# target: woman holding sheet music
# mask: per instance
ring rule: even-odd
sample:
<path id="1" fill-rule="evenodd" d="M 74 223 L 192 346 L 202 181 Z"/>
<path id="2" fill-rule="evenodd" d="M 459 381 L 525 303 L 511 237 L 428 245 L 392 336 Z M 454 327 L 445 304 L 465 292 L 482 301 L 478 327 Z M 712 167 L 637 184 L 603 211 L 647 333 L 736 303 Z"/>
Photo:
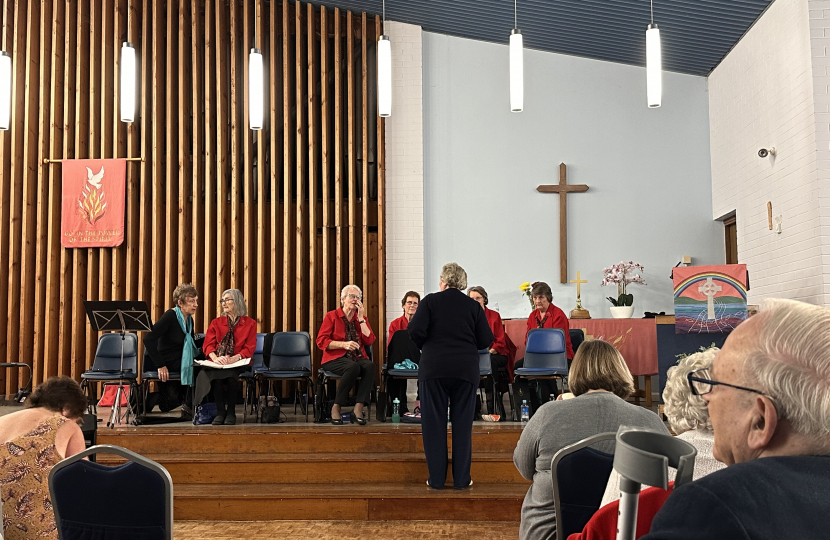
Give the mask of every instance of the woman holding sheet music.
<path id="1" fill-rule="evenodd" d="M 236 421 L 235 410 L 239 376 L 250 364 L 256 345 L 256 322 L 247 315 L 247 308 L 241 292 L 237 289 L 229 289 L 222 293 L 220 303 L 222 314 L 211 322 L 206 333 L 203 349 L 204 354 L 216 367 L 203 364 L 196 381 L 196 399 L 193 403 L 198 404 L 208 392 L 208 388 L 213 390 L 217 411 L 217 415 L 213 422 L 214 425 L 234 425 Z M 237 366 L 228 368 L 223 367 L 241 363 Z"/>

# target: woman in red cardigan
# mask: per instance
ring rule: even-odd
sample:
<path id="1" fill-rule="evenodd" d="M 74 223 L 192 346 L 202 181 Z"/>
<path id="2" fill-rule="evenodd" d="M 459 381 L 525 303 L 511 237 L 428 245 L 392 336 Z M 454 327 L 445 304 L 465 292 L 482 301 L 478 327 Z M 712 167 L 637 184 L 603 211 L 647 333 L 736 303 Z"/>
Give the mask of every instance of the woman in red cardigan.
<path id="1" fill-rule="evenodd" d="M 356 395 L 356 403 L 351 419 L 364 426 L 368 421 L 364 418 L 364 406 L 368 404 L 375 377 L 375 364 L 365 355 L 365 347 L 373 344 L 376 339 L 365 315 L 361 289 L 355 285 L 346 285 L 341 292 L 341 307 L 326 314 L 316 338 L 316 345 L 323 351 L 322 362 L 325 370 L 333 372 L 342 376 L 336 392 L 335 401 L 331 413 L 331 424 L 342 426 L 341 407 L 347 404 L 348 396 L 359 376 L 360 382 Z"/>
<path id="2" fill-rule="evenodd" d="M 497 387 L 501 385 L 502 380 L 499 369 L 504 368 L 508 369 L 510 355 L 506 341 L 502 320 L 499 313 L 486 307 L 489 301 L 486 291 L 482 286 L 475 286 L 468 289 L 468 296 L 479 303 L 483 308 L 489 326 L 494 336 L 494 342 L 489 346 L 491 368 Z M 495 403 L 492 388 L 486 388 L 488 410 L 490 414 L 500 414 L 504 418 L 503 406 Z M 494 406 L 498 406 L 498 412 Z"/>
<path id="3" fill-rule="evenodd" d="M 229 289 L 222 293 L 220 303 L 222 314 L 211 322 L 206 333 L 203 349 L 204 354 L 215 363 L 222 365 L 232 364 L 244 359 L 251 360 L 256 344 L 256 322 L 247 315 L 247 309 L 243 295 L 238 289 Z M 214 425 L 233 425 L 237 422 L 235 412 L 239 375 L 248 369 L 247 365 L 233 368 L 223 369 L 205 367 L 201 369 L 196 381 L 196 405 L 207 394 L 208 388 L 212 389 L 217 408 L 217 415 L 213 422 Z"/>

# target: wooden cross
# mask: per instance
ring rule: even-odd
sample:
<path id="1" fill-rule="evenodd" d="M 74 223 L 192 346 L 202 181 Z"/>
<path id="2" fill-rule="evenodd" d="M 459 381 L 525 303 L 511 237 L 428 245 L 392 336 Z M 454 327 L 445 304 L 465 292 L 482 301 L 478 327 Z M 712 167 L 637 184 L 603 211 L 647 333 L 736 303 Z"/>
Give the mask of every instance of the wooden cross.
<path id="1" fill-rule="evenodd" d="M 568 193 L 577 192 L 584 192 L 589 189 L 587 185 L 568 185 L 566 178 L 566 165 L 560 162 L 559 171 L 559 183 L 552 185 L 538 185 L 537 191 L 543 193 L 559 193 L 559 216 L 560 278 L 560 282 L 564 284 L 568 282 L 567 277 L 567 210 L 566 197 Z"/>

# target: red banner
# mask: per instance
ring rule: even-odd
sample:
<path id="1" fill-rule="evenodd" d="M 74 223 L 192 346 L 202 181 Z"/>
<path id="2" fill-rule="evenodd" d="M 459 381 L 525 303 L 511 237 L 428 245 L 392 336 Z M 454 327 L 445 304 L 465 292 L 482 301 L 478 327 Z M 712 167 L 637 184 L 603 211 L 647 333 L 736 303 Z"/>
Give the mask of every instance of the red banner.
<path id="1" fill-rule="evenodd" d="M 124 240 L 125 212 L 125 192 L 126 160 L 122 159 L 96 160 L 63 160 L 62 165 L 62 196 L 61 245 L 66 248 L 113 247 L 122 244 Z"/>

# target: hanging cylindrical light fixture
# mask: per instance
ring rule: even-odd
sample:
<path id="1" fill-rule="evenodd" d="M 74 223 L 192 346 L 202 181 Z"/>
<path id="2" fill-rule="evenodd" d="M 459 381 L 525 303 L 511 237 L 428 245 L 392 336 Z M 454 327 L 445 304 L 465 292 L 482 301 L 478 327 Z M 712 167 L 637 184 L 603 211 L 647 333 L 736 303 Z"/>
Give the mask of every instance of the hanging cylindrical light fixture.
<path id="1" fill-rule="evenodd" d="M 249 63 L 249 126 L 251 130 L 261 130 L 263 127 L 264 109 L 264 84 L 263 57 L 260 49 L 254 48 L 250 50 Z"/>
<path id="2" fill-rule="evenodd" d="M 136 71 L 136 59 L 135 50 L 131 42 L 127 42 L 122 43 L 120 67 L 120 105 L 121 121 L 128 123 L 133 122 L 135 117 Z"/>
<path id="3" fill-rule="evenodd" d="M 5 51 L 0 51 L 0 130 L 8 130 L 10 127 L 11 105 L 12 73 L 12 65 L 10 55 Z"/>
<path id="4" fill-rule="evenodd" d="M 511 112 L 521 112 L 523 109 L 523 37 L 519 29 L 513 29 L 511 33 L 509 42 L 510 74 L 510 96 Z"/>
<path id="5" fill-rule="evenodd" d="M 511 112 L 521 112 L 523 109 L 523 37 L 517 23 L 517 0 L 514 0 L 514 26 L 509 39 L 509 62 L 510 94 Z"/>
<path id="6" fill-rule="evenodd" d="M 660 34 L 659 30 L 653 19 L 653 0 L 651 1 L 651 24 L 647 26 L 646 37 L 646 58 L 647 80 L 647 98 L 649 108 L 661 107 L 662 91 L 662 68 Z"/>
<path id="7" fill-rule="evenodd" d="M 378 109 L 378 115 L 381 117 L 390 117 L 392 106 L 392 72 L 391 43 L 388 35 L 383 34 L 379 37 L 376 50 L 377 54 L 377 67 L 378 89 L 377 95 Z M 385 0 L 383 1 L 383 23 L 385 32 Z"/>

